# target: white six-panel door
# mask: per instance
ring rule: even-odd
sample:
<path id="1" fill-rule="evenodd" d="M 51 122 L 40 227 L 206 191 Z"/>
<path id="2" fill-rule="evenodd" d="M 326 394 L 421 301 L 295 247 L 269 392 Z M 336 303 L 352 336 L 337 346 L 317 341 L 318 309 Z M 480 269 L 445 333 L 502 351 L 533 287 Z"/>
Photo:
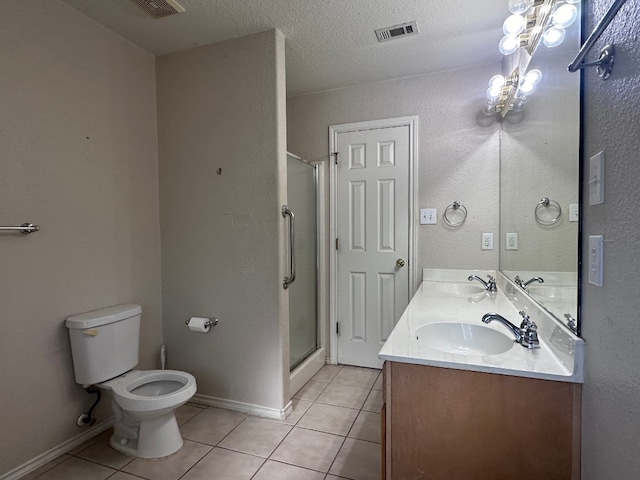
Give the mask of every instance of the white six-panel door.
<path id="1" fill-rule="evenodd" d="M 336 255 L 336 319 L 338 323 L 338 363 L 379 368 L 382 363 L 377 357 L 378 352 L 409 302 L 409 264 L 410 164 L 410 126 L 399 126 L 337 133 L 338 163 L 336 169 L 336 232 L 338 241 Z"/>

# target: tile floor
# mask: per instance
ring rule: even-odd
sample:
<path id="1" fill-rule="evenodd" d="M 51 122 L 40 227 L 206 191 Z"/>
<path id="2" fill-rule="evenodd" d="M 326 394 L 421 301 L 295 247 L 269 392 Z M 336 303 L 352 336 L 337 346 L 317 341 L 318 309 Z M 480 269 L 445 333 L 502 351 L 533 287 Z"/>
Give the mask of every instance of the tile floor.
<path id="1" fill-rule="evenodd" d="M 294 410 L 286 420 L 279 421 L 250 416 L 230 411 L 189 403 L 177 409 L 177 417 L 185 443 L 179 452 L 167 458 L 155 460 L 134 459 L 109 448 L 108 439 L 111 432 L 107 431 L 23 478 L 29 480 L 137 480 L 337 480 L 380 480 L 380 412 L 382 405 L 382 381 L 380 370 L 326 365 L 293 397 Z"/>

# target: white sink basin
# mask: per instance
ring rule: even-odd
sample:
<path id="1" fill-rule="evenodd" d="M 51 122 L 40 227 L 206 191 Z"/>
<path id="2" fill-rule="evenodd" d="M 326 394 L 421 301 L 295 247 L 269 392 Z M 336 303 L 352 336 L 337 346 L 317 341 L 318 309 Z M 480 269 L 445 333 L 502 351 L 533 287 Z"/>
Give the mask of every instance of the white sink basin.
<path id="1" fill-rule="evenodd" d="M 417 341 L 429 348 L 443 352 L 461 355 L 496 355 L 508 351 L 515 343 L 514 339 L 496 330 L 480 325 L 461 323 L 431 323 L 418 328 L 416 332 Z"/>
<path id="2" fill-rule="evenodd" d="M 465 295 L 476 294 L 481 293 L 486 291 L 485 288 L 480 285 L 468 283 L 451 283 L 440 282 L 429 285 L 429 289 L 440 293 L 460 295 Z"/>

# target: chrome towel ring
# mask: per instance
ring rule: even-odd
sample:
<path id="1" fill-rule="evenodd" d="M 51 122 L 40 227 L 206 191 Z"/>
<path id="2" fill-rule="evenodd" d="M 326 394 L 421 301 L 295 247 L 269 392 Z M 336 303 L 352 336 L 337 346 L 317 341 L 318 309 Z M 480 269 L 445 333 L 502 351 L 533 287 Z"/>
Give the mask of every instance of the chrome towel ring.
<path id="1" fill-rule="evenodd" d="M 446 224 L 452 227 L 458 227 L 462 225 L 466 220 L 467 214 L 467 210 L 465 206 L 461 205 L 459 201 L 455 201 L 447 207 L 444 212 L 443 218 Z M 458 212 L 462 214 L 456 213 Z"/>
<path id="2" fill-rule="evenodd" d="M 562 212 L 561 207 L 559 203 L 544 196 L 536 206 L 534 212 L 536 221 L 540 224 L 544 226 L 549 226 L 553 225 L 558 222 L 561 216 Z M 543 213 L 548 208 L 557 210 L 555 217 L 551 218 L 544 218 Z"/>

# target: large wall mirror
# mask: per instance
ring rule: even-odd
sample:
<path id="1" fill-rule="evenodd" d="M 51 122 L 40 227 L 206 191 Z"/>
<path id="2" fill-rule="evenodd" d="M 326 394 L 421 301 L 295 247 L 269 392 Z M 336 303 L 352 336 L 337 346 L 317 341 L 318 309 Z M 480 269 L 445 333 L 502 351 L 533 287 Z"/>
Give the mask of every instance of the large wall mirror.
<path id="1" fill-rule="evenodd" d="M 542 72 L 543 78 L 523 112 L 509 112 L 502 121 L 500 137 L 500 270 L 511 279 L 520 283 L 529 295 L 566 325 L 572 326 L 571 319 L 578 321 L 578 234 L 580 115 L 580 83 L 579 74 L 568 72 L 567 68 L 580 47 L 580 26 L 577 21 L 567 32 L 565 42 L 555 49 L 539 46 L 531 61 L 529 69 L 536 68 Z"/>

